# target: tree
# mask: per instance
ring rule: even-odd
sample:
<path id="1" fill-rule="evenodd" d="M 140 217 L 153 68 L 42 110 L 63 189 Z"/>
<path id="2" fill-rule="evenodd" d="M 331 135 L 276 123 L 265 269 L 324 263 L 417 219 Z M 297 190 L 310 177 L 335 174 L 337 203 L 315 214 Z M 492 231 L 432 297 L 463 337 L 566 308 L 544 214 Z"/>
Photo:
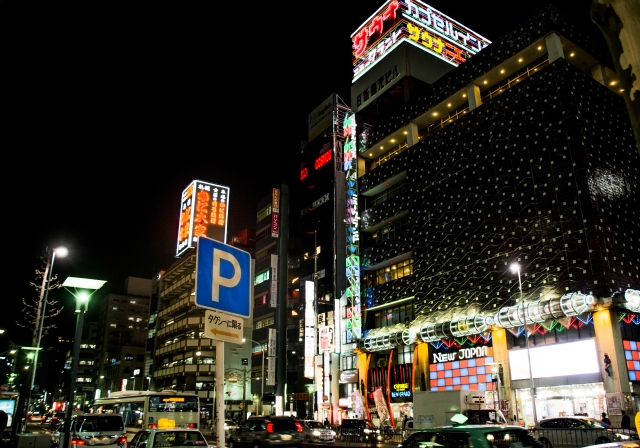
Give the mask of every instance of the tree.
<path id="1" fill-rule="evenodd" d="M 33 329 L 32 343 L 33 347 L 39 345 L 39 340 L 47 334 L 49 330 L 57 327 L 54 323 L 46 325 L 45 321 L 59 315 L 65 307 L 56 308 L 58 301 L 54 299 L 49 299 L 45 292 L 61 288 L 61 284 L 57 282 L 57 275 L 51 275 L 48 271 L 52 268 L 51 257 L 51 251 L 48 247 L 44 254 L 39 257 L 41 264 L 41 268 L 35 270 L 36 276 L 36 282 L 30 282 L 30 286 L 34 288 L 36 292 L 36 297 L 28 300 L 22 297 L 24 307 L 21 311 L 22 321 L 16 321 L 17 325 L 27 329 Z M 42 322 L 42 329 L 40 337 L 38 337 L 40 322 Z"/>

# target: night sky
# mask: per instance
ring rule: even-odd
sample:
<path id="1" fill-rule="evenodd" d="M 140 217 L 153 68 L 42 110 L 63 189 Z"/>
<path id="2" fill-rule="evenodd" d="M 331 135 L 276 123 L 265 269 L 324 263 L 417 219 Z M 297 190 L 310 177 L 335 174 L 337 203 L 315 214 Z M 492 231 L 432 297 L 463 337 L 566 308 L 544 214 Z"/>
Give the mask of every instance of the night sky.
<path id="1" fill-rule="evenodd" d="M 110 3 L 100 2 L 24 2 L 0 0 L 3 21 L 2 90 L 2 145 L 4 152 L 5 239 L 9 242 L 3 315 L 0 327 L 8 329 L 0 338 L 1 352 L 9 340 L 21 345 L 31 344 L 30 332 L 14 326 L 22 307 L 21 299 L 36 296 L 29 283 L 34 281 L 39 257 L 47 246 L 67 245 L 70 255 L 55 262 L 54 272 L 62 281 L 69 276 L 106 280 L 105 292 L 122 293 L 126 276 L 149 278 L 174 262 L 181 191 L 195 178 L 230 187 L 229 235 L 254 225 L 257 201 L 285 182 L 295 195 L 299 165 L 300 141 L 306 138 L 308 114 L 334 91 L 349 105 L 351 73 L 351 34 L 384 3 L 368 1 L 266 4 L 255 8 L 255 1 L 226 4 L 212 2 L 196 7 L 187 2 Z M 428 4 L 493 42 L 542 8 L 548 1 L 454 2 L 438 0 Z M 58 319 L 59 332 L 73 335 L 73 300 L 68 293 L 55 291 L 50 294 L 66 307 Z M 578 21 L 590 25 L 588 1 L 557 0 L 552 3 Z"/>

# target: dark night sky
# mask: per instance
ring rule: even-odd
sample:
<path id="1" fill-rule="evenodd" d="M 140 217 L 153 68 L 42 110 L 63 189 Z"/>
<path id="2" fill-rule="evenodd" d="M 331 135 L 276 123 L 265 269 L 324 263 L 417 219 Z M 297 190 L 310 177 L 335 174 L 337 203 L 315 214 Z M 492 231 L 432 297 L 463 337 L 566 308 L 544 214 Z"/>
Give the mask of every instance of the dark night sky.
<path id="1" fill-rule="evenodd" d="M 21 298 L 36 295 L 28 283 L 34 280 L 39 256 L 47 246 L 67 245 L 71 255 L 56 261 L 54 272 L 62 280 L 69 276 L 106 279 L 105 291 L 122 293 L 126 276 L 150 278 L 173 263 L 181 192 L 194 178 L 230 186 L 230 236 L 255 222 L 256 202 L 284 182 L 296 189 L 300 141 L 306 138 L 307 115 L 334 91 L 349 105 L 351 69 L 351 34 L 384 3 L 368 1 L 266 4 L 256 7 L 254 1 L 193 7 L 192 2 L 25 2 L 0 0 L 3 40 L 2 69 L 2 144 L 4 157 L 5 237 L 9 245 L 3 304 L 7 304 L 0 326 L 9 330 L 2 336 L 0 348 L 9 340 L 29 345 L 31 333 L 13 328 L 21 307 Z M 427 3 L 493 42 L 548 3 L 544 1 L 453 2 L 440 0 Z M 580 22 L 589 23 L 589 1 L 557 0 L 553 3 Z M 52 293 L 65 307 L 58 326 L 63 331 L 72 331 L 72 298 L 67 294 Z"/>

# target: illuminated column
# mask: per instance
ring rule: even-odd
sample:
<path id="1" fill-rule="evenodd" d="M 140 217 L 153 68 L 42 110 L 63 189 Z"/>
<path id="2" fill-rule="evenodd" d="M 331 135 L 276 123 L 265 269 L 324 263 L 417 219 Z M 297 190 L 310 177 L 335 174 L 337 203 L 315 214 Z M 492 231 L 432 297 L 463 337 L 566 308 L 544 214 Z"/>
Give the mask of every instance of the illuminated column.
<path id="1" fill-rule="evenodd" d="M 466 91 L 468 99 L 469 109 L 470 111 L 473 110 L 482 104 L 481 98 L 480 87 L 474 84 L 467 85 Z"/>
<path id="2" fill-rule="evenodd" d="M 417 143 L 418 143 L 419 139 L 418 126 L 414 123 L 410 123 L 406 126 L 407 142 L 409 148 Z"/>
<path id="3" fill-rule="evenodd" d="M 552 33 L 545 37 L 545 41 L 549 58 L 549 63 L 553 63 L 556 59 L 564 58 L 564 52 L 563 54 L 562 44 L 559 35 L 555 33 Z"/>
<path id="4" fill-rule="evenodd" d="M 631 392 L 629 379 L 627 371 L 625 355 L 616 311 L 612 311 L 608 309 L 593 312 L 593 323 L 596 336 L 595 340 L 598 353 L 598 359 L 601 369 L 605 392 L 608 394 L 620 394 L 623 400 L 623 407 L 626 402 L 630 403 L 631 397 Z M 612 372 L 611 376 L 604 372 L 604 365 L 603 361 L 605 352 L 612 361 Z M 614 426 L 619 427 L 621 418 L 619 415 L 609 415 Z M 632 412 L 628 408 L 627 413 Z"/>

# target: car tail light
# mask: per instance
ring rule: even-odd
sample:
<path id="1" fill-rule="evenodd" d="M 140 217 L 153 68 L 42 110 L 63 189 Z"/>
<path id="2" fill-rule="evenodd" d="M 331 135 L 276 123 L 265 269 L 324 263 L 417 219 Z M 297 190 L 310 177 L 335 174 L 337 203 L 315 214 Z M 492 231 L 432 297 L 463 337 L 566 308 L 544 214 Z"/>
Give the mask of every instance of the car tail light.
<path id="1" fill-rule="evenodd" d="M 116 444 L 121 446 L 126 447 L 127 445 L 127 438 L 126 436 L 122 436 L 117 439 Z"/>
<path id="2" fill-rule="evenodd" d="M 268 433 L 273 433 L 274 429 L 274 425 L 273 422 L 268 422 L 267 425 L 266 429 Z"/>
<path id="3" fill-rule="evenodd" d="M 71 445 L 86 445 L 85 441 L 83 439 L 75 437 L 74 436 L 71 440 Z"/>
<path id="4" fill-rule="evenodd" d="M 297 432 L 302 432 L 303 430 L 302 424 L 296 421 L 295 423 L 297 430 Z"/>
<path id="5" fill-rule="evenodd" d="M 148 429 L 157 429 L 157 423 L 149 423 L 148 425 Z"/>
<path id="6" fill-rule="evenodd" d="M 189 423 L 188 427 L 192 429 L 196 429 L 197 428 L 197 424 L 193 423 Z"/>

